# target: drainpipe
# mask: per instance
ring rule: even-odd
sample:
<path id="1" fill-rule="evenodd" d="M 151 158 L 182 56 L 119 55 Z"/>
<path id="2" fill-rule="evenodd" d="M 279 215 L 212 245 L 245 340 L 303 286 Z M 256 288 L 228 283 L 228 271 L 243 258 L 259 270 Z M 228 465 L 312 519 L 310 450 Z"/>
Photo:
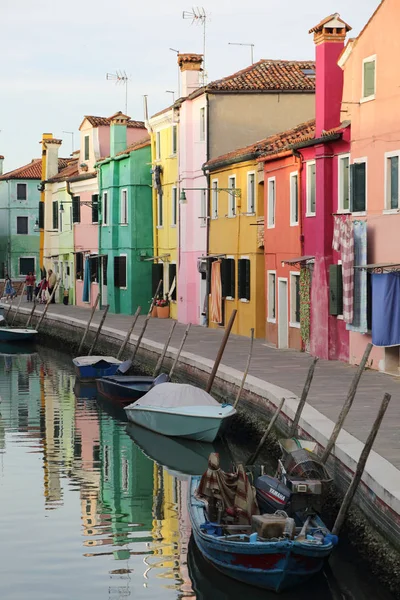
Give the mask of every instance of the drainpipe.
<path id="1" fill-rule="evenodd" d="M 299 218 L 299 222 L 300 234 L 299 232 L 301 247 L 301 256 L 305 255 L 304 254 L 304 241 L 303 226 L 304 222 L 303 213 L 303 209 L 302 196 L 303 198 L 302 189 L 302 176 L 303 164 L 302 157 L 299 151 L 295 150 L 294 149 L 293 154 L 297 165 L 298 175 L 298 204 Z M 302 351 L 305 351 L 306 346 L 304 341 L 301 338 L 301 345 Z"/>
<path id="2" fill-rule="evenodd" d="M 206 255 L 208 255 L 209 251 L 210 223 L 211 208 L 210 195 L 210 174 L 205 172 L 203 168 L 204 175 L 206 175 L 207 187 L 207 198 L 206 231 Z M 210 142 L 209 138 L 210 130 L 210 122 L 209 101 L 209 97 L 206 92 L 206 161 L 208 162 L 210 155 Z M 207 301 L 205 302 L 206 306 L 206 326 L 209 327 L 209 304 L 208 300 L 210 291 L 210 279 L 211 279 L 208 275 L 208 270 L 211 266 L 208 259 L 206 262 L 207 266 L 206 281 L 206 297 Z"/>

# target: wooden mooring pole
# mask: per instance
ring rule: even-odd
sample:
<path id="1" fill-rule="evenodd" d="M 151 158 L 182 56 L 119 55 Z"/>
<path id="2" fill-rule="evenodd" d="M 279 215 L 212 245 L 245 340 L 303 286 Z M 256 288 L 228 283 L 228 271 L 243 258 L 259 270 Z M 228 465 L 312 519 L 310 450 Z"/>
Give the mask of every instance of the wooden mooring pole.
<path id="1" fill-rule="evenodd" d="M 160 290 L 163 280 L 161 279 L 158 284 L 157 288 L 150 304 L 150 307 L 148 313 L 145 318 L 142 329 L 138 337 L 131 359 L 132 364 L 134 360 L 148 324 L 155 302 Z"/>
<path id="2" fill-rule="evenodd" d="M 169 374 L 169 378 L 171 379 L 177 364 L 183 348 L 185 342 L 189 332 L 191 325 L 192 324 L 188 324 L 181 342 L 180 346 L 176 355 L 170 371 Z"/>
<path id="3" fill-rule="evenodd" d="M 254 339 L 254 328 L 251 328 L 250 333 L 250 346 L 249 351 L 246 368 L 243 375 L 240 387 L 238 391 L 234 405 L 235 410 L 236 409 L 239 402 L 242 391 L 247 377 L 251 361 L 253 349 Z"/>
<path id="4" fill-rule="evenodd" d="M 88 354 L 88 356 L 91 356 L 94 350 L 100 334 L 102 328 L 108 312 L 110 305 L 106 305 L 105 309 L 103 314 L 98 328 L 93 342 Z"/>
<path id="5" fill-rule="evenodd" d="M 169 345 L 174 330 L 176 325 L 176 321 L 175 320 L 172 324 L 168 337 L 165 343 L 161 354 L 157 362 L 153 375 L 155 377 L 159 374 Z"/>
<path id="6" fill-rule="evenodd" d="M 209 377 L 205 392 L 210 393 L 216 374 L 224 352 L 231 330 L 237 313 L 237 309 L 234 309 L 225 330 L 224 334 L 217 356 L 211 372 Z"/>
<path id="7" fill-rule="evenodd" d="M 354 476 L 346 493 L 341 506 L 332 531 L 333 535 L 338 535 L 343 524 L 352 501 L 362 476 L 370 453 L 391 398 L 391 394 L 385 393 L 379 411 L 364 447 L 361 453 Z"/>
<path id="8" fill-rule="evenodd" d="M 100 293 L 98 293 L 94 304 L 91 311 L 88 322 L 86 326 L 85 330 L 80 343 L 77 354 L 79 356 L 81 352 L 83 347 L 94 315 L 98 304 L 100 299 Z"/>
<path id="9" fill-rule="evenodd" d="M 327 445 L 322 456 L 321 461 L 324 464 L 327 460 L 342 428 L 345 420 L 354 400 L 359 382 L 372 348 L 372 344 L 368 342 L 361 361 L 355 374 L 346 399 Z"/>
<path id="10" fill-rule="evenodd" d="M 19 311 L 23 296 L 24 296 L 25 288 L 26 288 L 26 284 L 24 284 L 17 308 L 13 316 L 12 323 L 11 321 L 11 326 L 12 326 Z"/>
<path id="11" fill-rule="evenodd" d="M 40 316 L 36 325 L 36 330 L 39 331 L 39 329 L 46 315 L 49 306 L 52 300 L 59 285 L 60 281 L 61 280 L 57 280 L 55 284 L 51 294 L 46 303 L 44 310 Z"/>
<path id="12" fill-rule="evenodd" d="M 141 307 L 139 306 L 136 311 L 134 315 L 133 321 L 127 333 L 123 343 L 120 348 L 117 357 L 118 361 L 119 360 L 125 350 L 128 343 L 141 311 Z"/>
<path id="13" fill-rule="evenodd" d="M 299 403 L 289 434 L 289 438 L 296 436 L 298 424 L 307 399 L 309 390 L 312 382 L 316 365 L 318 358 L 315 358 L 310 366 Z"/>
<path id="14" fill-rule="evenodd" d="M 274 414 L 268 426 L 255 451 L 249 458 L 246 462 L 247 465 L 253 465 L 258 457 L 266 440 L 274 425 L 281 411 L 285 401 L 285 398 L 282 398 L 279 405 Z"/>

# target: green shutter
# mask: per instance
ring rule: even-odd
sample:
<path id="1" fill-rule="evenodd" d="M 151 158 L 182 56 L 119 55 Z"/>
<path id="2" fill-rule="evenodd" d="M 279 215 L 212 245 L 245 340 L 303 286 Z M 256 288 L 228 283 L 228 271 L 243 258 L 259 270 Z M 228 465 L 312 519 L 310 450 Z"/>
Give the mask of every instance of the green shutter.
<path id="1" fill-rule="evenodd" d="M 367 98 L 375 94 L 375 60 L 364 62 L 364 83 L 363 98 Z"/>
<path id="2" fill-rule="evenodd" d="M 99 207 L 99 196 L 97 193 L 96 195 L 92 195 L 92 223 L 98 223 Z"/>
<path id="3" fill-rule="evenodd" d="M 78 196 L 74 196 L 72 200 L 73 215 L 73 223 L 80 223 L 80 197 Z"/>
<path id="4" fill-rule="evenodd" d="M 245 262 L 245 299 L 250 300 L 250 264 L 251 266 L 250 260 L 246 259 Z"/>
<path id="5" fill-rule="evenodd" d="M 229 295 L 233 298 L 235 298 L 235 260 L 233 259 L 229 259 L 230 273 L 230 282 L 231 286 L 230 289 L 230 293 Z"/>
<path id="6" fill-rule="evenodd" d="M 54 201 L 53 204 L 52 209 L 53 207 L 53 228 L 54 230 L 58 230 L 59 222 L 59 218 L 58 201 Z"/>
<path id="7" fill-rule="evenodd" d="M 364 212 L 366 209 L 366 165 L 363 161 L 362 163 L 355 163 L 350 166 L 350 208 L 351 212 Z"/>
<path id="8" fill-rule="evenodd" d="M 44 210 L 45 206 L 44 202 L 41 202 L 40 200 L 39 205 L 39 218 L 38 216 L 39 229 L 44 229 Z"/>
<path id="9" fill-rule="evenodd" d="M 89 136 L 85 136 L 84 141 L 84 160 L 89 160 Z"/>
<path id="10" fill-rule="evenodd" d="M 343 314 L 343 294 L 342 271 L 342 265 L 330 265 L 329 270 L 329 314 L 337 316 Z"/>

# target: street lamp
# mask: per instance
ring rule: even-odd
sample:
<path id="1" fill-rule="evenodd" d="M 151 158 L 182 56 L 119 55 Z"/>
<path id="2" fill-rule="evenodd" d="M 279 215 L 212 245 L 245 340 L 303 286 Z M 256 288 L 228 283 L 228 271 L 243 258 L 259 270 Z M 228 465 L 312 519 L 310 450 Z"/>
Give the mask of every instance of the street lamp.
<path id="1" fill-rule="evenodd" d="M 230 188 L 214 187 L 212 188 L 181 188 L 179 203 L 182 204 L 187 204 L 186 190 L 207 191 L 214 191 L 219 192 L 224 191 L 231 194 L 235 197 L 241 198 L 241 188 Z"/>

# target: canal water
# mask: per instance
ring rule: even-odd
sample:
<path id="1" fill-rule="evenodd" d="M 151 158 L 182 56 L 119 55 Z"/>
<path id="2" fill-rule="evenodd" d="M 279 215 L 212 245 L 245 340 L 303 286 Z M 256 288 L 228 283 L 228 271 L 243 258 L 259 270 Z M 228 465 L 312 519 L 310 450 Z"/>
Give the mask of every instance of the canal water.
<path id="1" fill-rule="evenodd" d="M 180 470 L 196 472 L 205 469 L 208 448 L 186 446 L 139 429 L 127 426 L 122 414 L 112 410 L 110 405 L 95 399 L 93 388 L 76 385 L 70 357 L 42 347 L 22 349 L 10 355 L 10 346 L 0 346 L 0 594 L 1 600 L 116 600 L 126 598 L 157 600 L 196 598 L 204 600 L 253 599 L 273 600 L 278 596 L 238 584 L 220 574 L 202 559 L 190 538 L 190 524 L 187 509 L 188 478 Z M 373 578 L 359 567 L 356 560 L 338 550 L 332 562 L 332 569 L 314 579 L 305 587 L 279 597 L 285 600 L 349 600 L 391 600 L 391 596 L 382 590 Z"/>

